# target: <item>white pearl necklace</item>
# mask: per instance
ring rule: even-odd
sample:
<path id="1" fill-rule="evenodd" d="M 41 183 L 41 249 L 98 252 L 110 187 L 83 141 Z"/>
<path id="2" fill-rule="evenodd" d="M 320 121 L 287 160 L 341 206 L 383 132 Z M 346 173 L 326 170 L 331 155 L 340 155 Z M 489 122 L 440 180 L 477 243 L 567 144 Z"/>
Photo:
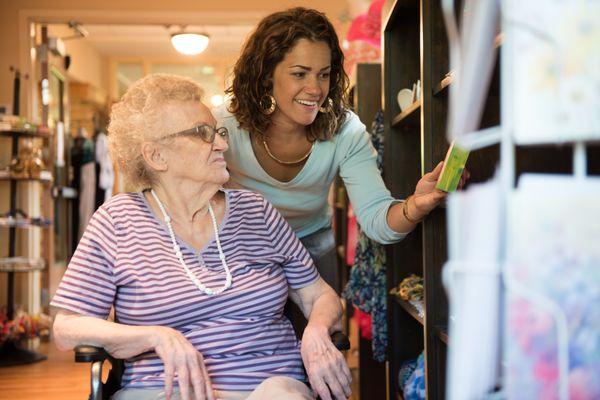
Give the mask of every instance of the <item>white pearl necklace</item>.
<path id="1" fill-rule="evenodd" d="M 232 276 L 229 269 L 221 246 L 216 219 L 212 208 L 209 201 L 208 208 L 212 221 L 215 238 L 221 262 L 226 274 L 225 284 L 220 289 L 212 289 L 205 286 L 190 270 L 185 263 L 183 257 L 180 246 L 178 244 L 171 223 L 171 219 L 162 203 L 154 191 L 155 190 L 151 190 L 152 195 L 156 201 L 162 213 L 168 228 L 174 251 L 181 265 L 185 271 L 188 277 L 197 287 L 200 291 L 210 296 L 218 295 L 230 287 L 232 283 Z M 202 266 L 207 270 L 206 265 L 201 261 Z"/>

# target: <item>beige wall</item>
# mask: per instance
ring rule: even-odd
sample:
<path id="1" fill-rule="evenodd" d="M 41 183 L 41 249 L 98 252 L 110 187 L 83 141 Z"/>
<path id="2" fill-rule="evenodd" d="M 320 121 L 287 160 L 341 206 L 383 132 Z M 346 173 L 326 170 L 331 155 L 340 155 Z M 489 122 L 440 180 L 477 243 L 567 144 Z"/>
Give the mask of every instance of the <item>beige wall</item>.
<path id="1" fill-rule="evenodd" d="M 158 1 L 134 0 L 0 0 L 0 76 L 0 104 L 12 104 L 12 74 L 8 71 L 11 65 L 19 67 L 23 73 L 28 73 L 29 54 L 26 43 L 28 34 L 27 27 L 27 18 L 36 19 L 41 15 L 47 22 L 64 22 L 70 19 L 76 19 L 83 22 L 87 21 L 125 23 L 143 22 L 148 23 L 190 23 L 202 18 L 203 14 L 220 16 L 220 21 L 225 21 L 229 18 L 242 18 L 246 15 L 256 19 L 270 12 L 293 6 L 303 6 L 317 8 L 325 12 L 331 19 L 337 19 L 346 9 L 346 0 L 332 0 L 328 1 L 316 0 L 293 1 L 287 0 L 274 1 L 270 0 L 231 0 L 224 2 L 201 0 L 164 0 Z M 98 80 L 98 64 L 90 60 L 78 60 L 72 73 L 91 79 Z M 27 114 L 28 86 L 32 84 L 32 77 L 29 82 L 25 82 L 21 95 L 21 106 L 22 114 Z"/>
<path id="2" fill-rule="evenodd" d="M 71 55 L 71 63 L 67 72 L 70 79 L 80 82 L 90 84 L 96 88 L 105 90 L 106 84 L 106 79 L 105 75 L 107 62 L 106 58 L 101 56 L 95 49 L 83 40 L 79 39 L 73 39 L 64 41 L 66 54 Z M 65 25 L 55 25 L 50 25 L 48 33 L 50 37 L 65 37 L 73 35 L 73 31 Z"/>

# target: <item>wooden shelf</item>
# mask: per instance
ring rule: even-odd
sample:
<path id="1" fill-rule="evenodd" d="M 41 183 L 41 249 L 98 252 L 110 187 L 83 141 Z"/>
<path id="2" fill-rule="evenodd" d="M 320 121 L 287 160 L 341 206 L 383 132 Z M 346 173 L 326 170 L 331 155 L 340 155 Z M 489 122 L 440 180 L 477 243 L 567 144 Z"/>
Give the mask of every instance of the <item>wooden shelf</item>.
<path id="1" fill-rule="evenodd" d="M 14 129 L 7 130 L 0 129 L 0 136 L 11 136 L 15 135 L 25 137 L 33 137 L 48 138 L 52 137 L 49 131 L 41 130 L 43 131 L 37 130 Z"/>
<path id="2" fill-rule="evenodd" d="M 451 84 L 453 80 L 453 76 L 451 75 L 446 75 L 433 89 L 433 96 L 437 96 L 443 93 L 447 87 Z"/>
<path id="3" fill-rule="evenodd" d="M 434 330 L 436 337 L 440 339 L 443 343 L 448 344 L 448 337 L 447 328 L 444 326 L 436 326 L 435 325 Z"/>
<path id="4" fill-rule="evenodd" d="M 407 122 L 414 122 L 415 117 L 417 122 L 418 120 L 419 114 L 418 110 L 420 110 L 421 106 L 421 100 L 416 100 L 412 105 L 392 119 L 391 126 L 396 129 L 400 124 Z"/>
<path id="5" fill-rule="evenodd" d="M 45 266 L 45 261 L 42 259 L 34 259 L 23 257 L 10 257 L 6 258 L 0 258 L 0 272 L 27 272 L 43 270 Z"/>
<path id="6" fill-rule="evenodd" d="M 451 72 L 447 74 L 442 80 L 433 87 L 433 95 L 436 96 L 443 94 L 446 89 L 452 84 L 453 80 L 453 76 Z M 501 32 L 495 37 L 493 45 L 496 50 L 501 46 L 503 42 L 503 37 Z"/>
<path id="7" fill-rule="evenodd" d="M 53 178 L 52 174 L 47 171 L 42 171 L 42 176 L 38 178 L 24 177 L 12 177 L 9 171 L 5 170 L 0 171 L 0 181 L 38 181 L 46 183 L 48 182 L 52 182 Z"/>
<path id="8" fill-rule="evenodd" d="M 37 181 L 45 183 L 52 182 L 52 179 L 34 178 L 17 178 L 4 176 L 0 176 L 0 181 Z"/>
<path id="9" fill-rule="evenodd" d="M 40 222 L 32 222 L 14 221 L 10 221 L 0 220 L 0 227 L 17 228 L 25 228 L 39 227 L 44 228 L 52 226 L 52 222 L 48 221 Z"/>
<path id="10" fill-rule="evenodd" d="M 400 298 L 396 296 L 394 296 L 399 305 L 407 312 L 416 320 L 422 325 L 424 324 L 423 317 L 420 316 L 417 309 L 409 302 Z"/>

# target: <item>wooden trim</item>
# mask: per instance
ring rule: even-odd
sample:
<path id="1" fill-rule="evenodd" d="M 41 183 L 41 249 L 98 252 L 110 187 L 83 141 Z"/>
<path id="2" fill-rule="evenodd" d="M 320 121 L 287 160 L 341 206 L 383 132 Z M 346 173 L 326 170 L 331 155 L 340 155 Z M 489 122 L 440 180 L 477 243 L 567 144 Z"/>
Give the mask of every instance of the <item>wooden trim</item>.
<path id="1" fill-rule="evenodd" d="M 396 296 L 396 300 L 401 307 L 418 322 L 422 325 L 424 325 L 424 320 L 422 319 L 424 318 L 419 315 L 417 310 L 411 303 Z"/>
<path id="2" fill-rule="evenodd" d="M 434 326 L 433 329 L 437 338 L 441 340 L 444 344 L 448 345 L 448 335 L 447 328 L 444 326 Z"/>
<path id="3" fill-rule="evenodd" d="M 391 124 L 392 128 L 396 128 L 402 123 L 408 121 L 410 117 L 415 117 L 413 116 L 418 115 L 418 111 L 420 110 L 421 106 L 421 100 L 417 100 L 410 106 L 405 110 L 393 118 Z"/>

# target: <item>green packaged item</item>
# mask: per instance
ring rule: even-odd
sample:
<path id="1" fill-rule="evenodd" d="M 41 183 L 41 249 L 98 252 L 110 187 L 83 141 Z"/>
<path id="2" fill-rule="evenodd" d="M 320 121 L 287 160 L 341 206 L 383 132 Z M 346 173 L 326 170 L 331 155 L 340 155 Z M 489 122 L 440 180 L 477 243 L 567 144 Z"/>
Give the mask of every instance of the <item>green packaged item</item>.
<path id="1" fill-rule="evenodd" d="M 444 165 L 437 182 L 436 187 L 438 189 L 447 192 L 452 192 L 456 190 L 458 186 L 470 152 L 457 146 L 453 140 L 449 148 L 444 161 Z"/>

